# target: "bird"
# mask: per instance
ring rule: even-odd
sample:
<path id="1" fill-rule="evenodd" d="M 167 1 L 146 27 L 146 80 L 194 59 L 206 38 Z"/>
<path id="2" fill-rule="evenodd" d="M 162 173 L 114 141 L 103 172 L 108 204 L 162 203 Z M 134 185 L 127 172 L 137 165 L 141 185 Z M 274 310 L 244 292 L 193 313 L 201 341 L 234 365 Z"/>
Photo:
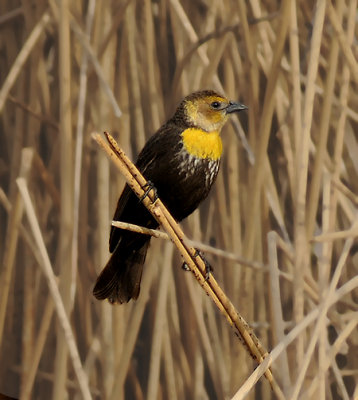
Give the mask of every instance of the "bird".
<path id="1" fill-rule="evenodd" d="M 213 90 L 202 90 L 190 94 L 181 101 L 173 115 L 154 135 L 150 137 L 139 154 L 136 163 L 137 168 L 155 189 L 156 193 L 178 223 L 192 213 L 207 196 L 218 174 L 223 147 L 220 135 L 222 129 L 231 114 L 247 109 L 245 105 L 231 100 Z M 110 258 L 98 277 L 93 290 L 93 295 L 99 300 L 107 299 L 111 304 L 123 303 L 138 299 L 143 268 L 151 236 L 111 226 L 109 242 Z M 153 229 L 158 227 L 158 223 L 127 184 L 119 198 L 113 219 Z"/>

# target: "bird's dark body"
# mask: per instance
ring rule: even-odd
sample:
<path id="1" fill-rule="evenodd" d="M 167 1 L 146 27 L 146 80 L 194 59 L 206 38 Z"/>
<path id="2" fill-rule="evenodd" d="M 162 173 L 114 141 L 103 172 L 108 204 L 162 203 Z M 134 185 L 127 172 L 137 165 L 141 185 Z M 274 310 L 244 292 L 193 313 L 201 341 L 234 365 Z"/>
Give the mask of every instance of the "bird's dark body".
<path id="1" fill-rule="evenodd" d="M 136 165 L 146 179 L 152 182 L 157 191 L 158 195 L 175 219 L 179 222 L 190 215 L 207 196 L 216 178 L 219 168 L 220 160 L 201 159 L 191 155 L 184 149 L 180 134 L 181 130 L 178 126 L 168 123 L 150 138 L 139 155 Z M 108 279 L 102 276 L 103 287 L 96 286 L 97 298 L 105 298 L 109 296 L 110 301 L 126 302 L 131 298 L 137 298 L 139 294 L 139 285 L 142 269 L 151 236 L 120 229 L 112 226 L 110 236 L 110 252 L 113 253 L 107 266 L 112 265 L 102 273 L 108 275 Z M 158 223 L 133 192 L 127 184 L 118 201 L 116 211 L 113 219 L 154 229 L 158 227 Z M 107 283 L 111 278 L 113 286 Z"/>
<path id="2" fill-rule="evenodd" d="M 160 198 L 177 221 L 181 221 L 194 211 L 207 196 L 218 173 L 222 148 L 220 136 L 220 131 L 227 119 L 227 114 L 247 108 L 241 104 L 230 102 L 225 98 L 212 91 L 203 91 L 187 96 L 178 107 L 173 117 L 156 132 L 147 142 L 138 157 L 136 165 L 146 179 L 152 182 Z M 93 293 L 98 300 L 108 298 L 111 303 L 122 303 L 138 297 L 143 266 L 151 236 L 111 227 L 109 246 L 112 254 L 110 259 L 98 278 Z M 157 222 L 128 186 L 126 185 L 118 201 L 116 211 L 113 219 L 150 228 L 158 228 Z"/>
<path id="3" fill-rule="evenodd" d="M 153 136 L 146 144 L 139 156 L 136 165 L 146 179 L 153 183 L 159 197 L 177 221 L 181 221 L 194 211 L 202 200 L 206 198 L 218 173 L 220 160 L 199 159 L 187 153 L 183 146 L 180 136 L 180 131 L 174 126 L 167 125 Z M 151 228 L 159 226 L 157 222 L 128 186 L 127 184 L 117 204 L 114 219 Z M 110 238 L 110 251 L 113 252 L 121 238 L 129 232 L 113 227 L 112 226 Z"/>

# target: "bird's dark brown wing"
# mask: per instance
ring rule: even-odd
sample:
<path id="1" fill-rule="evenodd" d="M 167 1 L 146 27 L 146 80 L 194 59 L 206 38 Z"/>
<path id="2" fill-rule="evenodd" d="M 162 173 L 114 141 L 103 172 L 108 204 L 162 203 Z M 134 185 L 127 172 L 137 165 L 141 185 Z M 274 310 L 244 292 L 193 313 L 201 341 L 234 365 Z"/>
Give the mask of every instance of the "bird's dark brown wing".
<path id="1" fill-rule="evenodd" d="M 126 207 L 131 201 L 135 201 L 136 197 L 129 186 L 126 184 L 121 195 L 118 200 L 116 210 L 112 220 L 116 221 L 120 221 L 124 222 L 122 218 L 122 215 Z M 109 249 L 111 253 L 114 251 L 120 239 L 121 230 L 111 225 L 109 244 Z"/>
<path id="2" fill-rule="evenodd" d="M 174 146 L 178 146 L 178 136 L 182 130 L 174 125 L 166 124 L 154 135 L 149 139 L 139 155 L 137 160 L 136 165 L 146 178 L 155 184 L 159 176 L 165 176 L 168 165 L 168 155 L 174 151 Z M 115 213 L 113 219 L 119 221 L 131 223 L 155 229 L 158 225 L 147 209 L 143 206 L 128 185 L 126 185 L 118 201 Z M 118 228 L 111 226 L 109 245 L 110 252 L 114 251 L 120 240 L 124 231 Z"/>

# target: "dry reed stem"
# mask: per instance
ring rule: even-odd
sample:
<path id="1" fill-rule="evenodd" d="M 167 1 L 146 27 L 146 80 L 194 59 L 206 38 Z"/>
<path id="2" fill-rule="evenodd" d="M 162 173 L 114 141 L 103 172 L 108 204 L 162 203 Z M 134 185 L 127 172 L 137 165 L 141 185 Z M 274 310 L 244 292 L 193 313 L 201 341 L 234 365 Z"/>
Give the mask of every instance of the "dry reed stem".
<path id="1" fill-rule="evenodd" d="M 173 356 L 173 352 L 171 346 L 169 334 L 168 324 L 167 317 L 165 320 L 165 325 L 163 329 L 163 353 L 165 373 L 168 389 L 168 398 L 175 400 L 179 399 L 175 377 L 175 369 L 174 371 L 175 364 Z"/>
<path id="2" fill-rule="evenodd" d="M 60 2 L 59 25 L 59 78 L 61 83 L 59 103 L 60 109 L 60 174 L 61 196 L 60 248 L 60 261 L 59 288 L 63 301 L 66 312 L 70 316 L 74 301 L 74 297 L 71 298 L 71 288 L 74 286 L 75 274 L 72 270 L 71 257 L 72 251 L 71 247 L 72 243 L 73 229 L 73 186 L 72 171 L 73 167 L 72 136 L 71 76 L 70 28 L 68 11 L 69 9 L 69 1 L 65 0 Z M 68 356 L 66 338 L 61 326 L 57 326 L 57 331 L 58 339 L 56 343 L 55 368 L 54 371 L 56 377 L 53 390 L 53 399 L 57 400 L 61 399 L 65 390 L 67 371 L 67 362 Z"/>
<path id="3" fill-rule="evenodd" d="M 38 333 L 36 342 L 33 347 L 33 350 L 31 356 L 31 366 L 29 369 L 28 374 L 21 387 L 20 398 L 25 400 L 27 399 L 31 399 L 31 394 L 32 390 L 38 370 L 39 365 L 49 331 L 51 321 L 55 306 L 54 307 L 54 302 L 52 299 L 48 299 L 45 304 L 45 309 L 43 310 L 43 314 L 42 319 Z"/>
<path id="4" fill-rule="evenodd" d="M 291 69 L 291 75 L 293 90 L 292 98 L 293 106 L 293 130 L 294 138 L 293 145 L 295 150 L 295 165 L 298 165 L 297 155 L 299 156 L 298 150 L 300 146 L 300 138 L 302 118 L 301 103 L 300 72 L 300 65 L 299 42 L 298 32 L 297 11 L 298 4 L 295 0 L 291 0 L 290 21 L 290 28 L 291 26 L 289 37 Z M 296 186 L 292 184 L 291 191 L 294 200 L 296 197 Z M 297 175 L 297 170 L 295 167 L 295 171 Z M 296 175 L 295 180 L 296 182 L 297 177 Z"/>
<path id="5" fill-rule="evenodd" d="M 67 314 L 56 280 L 40 229 L 39 225 L 27 186 L 25 178 L 19 178 L 16 180 L 23 200 L 26 212 L 34 238 L 41 254 L 42 260 L 41 266 L 54 302 L 60 325 L 66 340 L 64 342 L 68 348 L 72 360 L 73 366 L 83 398 L 88 400 L 92 398 L 88 385 L 88 378 L 83 370 L 75 340 Z"/>
<path id="6" fill-rule="evenodd" d="M 281 307 L 282 301 L 279 282 L 279 271 L 277 255 L 277 234 L 271 231 L 268 235 L 269 256 L 270 280 L 270 291 L 272 312 L 271 310 L 274 326 L 275 343 L 280 343 L 283 339 L 285 326 Z M 281 371 L 289 371 L 288 355 L 285 351 L 277 362 L 279 362 Z M 286 397 L 288 395 L 289 389 L 291 386 L 291 380 L 289 374 L 284 374 L 282 377 L 283 391 Z"/>
<path id="7" fill-rule="evenodd" d="M 320 235 L 315 236 L 310 240 L 313 242 L 323 242 L 328 241 L 332 242 L 332 241 L 340 239 L 353 238 L 357 236 L 358 234 L 358 229 L 355 227 L 354 229 L 353 227 L 347 230 L 329 233 L 324 233 Z"/>
<path id="8" fill-rule="evenodd" d="M 324 242 L 322 246 L 322 252 L 318 264 L 318 283 L 320 298 L 320 302 L 323 302 L 328 286 L 329 282 L 330 266 L 332 262 L 332 242 Z M 318 379 L 319 383 L 318 394 L 321 398 L 326 398 L 325 375 L 325 370 L 324 368 L 327 362 L 326 357 L 326 352 L 328 341 L 326 331 L 322 328 L 319 333 L 318 344 Z M 330 228 L 330 215 L 331 185 L 330 178 L 326 172 L 323 176 L 322 217 L 322 231 L 327 232 Z"/>
<path id="9" fill-rule="evenodd" d="M 260 139 L 258 147 L 255 172 L 252 185 L 251 194 L 253 201 L 250 209 L 248 229 L 245 239 L 246 243 L 245 253 L 244 253 L 247 258 L 252 258 L 254 247 L 254 240 L 256 227 L 255 220 L 258 210 L 261 188 L 264 176 L 265 169 L 261 167 L 266 157 L 267 148 L 269 137 L 272 115 L 273 117 L 276 84 L 279 74 L 282 55 L 284 45 L 288 28 L 289 16 L 289 2 L 284 2 L 281 7 L 282 7 L 280 15 L 281 20 L 280 31 L 278 34 L 278 40 L 272 62 L 268 86 L 265 93 L 265 98 L 261 117 L 259 130 L 260 134 Z"/>
<path id="10" fill-rule="evenodd" d="M 354 313 L 356 314 L 347 324 L 343 329 L 331 347 L 329 354 L 327 356 L 327 361 L 324 367 L 325 372 L 330 368 L 335 361 L 335 357 L 336 357 L 338 353 L 346 342 L 349 336 L 356 327 L 358 323 L 358 313 Z M 318 384 L 317 379 L 315 379 L 312 384 L 307 395 L 308 398 L 311 398 L 315 392 Z M 345 391 L 345 389 L 343 393 L 347 391 Z"/>
<path id="11" fill-rule="evenodd" d="M 347 257 L 351 246 L 352 246 L 353 240 L 348 238 L 345 243 L 343 251 L 341 255 L 330 284 L 328 290 L 320 304 L 320 314 L 313 332 L 311 335 L 309 344 L 301 365 L 301 369 L 299 373 L 291 394 L 289 399 L 295 400 L 297 399 L 300 391 L 307 368 L 311 360 L 311 357 L 315 347 L 322 327 L 325 322 L 327 312 L 330 305 L 330 301 L 334 294 L 335 289 L 342 272 Z"/>
<path id="12" fill-rule="evenodd" d="M 337 38 L 340 44 L 340 48 L 346 60 L 347 64 L 346 64 L 349 68 L 351 72 L 356 83 L 358 83 L 358 65 L 357 61 L 354 56 L 351 47 L 351 40 L 345 35 L 338 16 L 330 0 L 328 0 L 327 14 L 334 29 L 337 35 Z M 351 2 L 350 4 L 355 4 Z"/>
<path id="13" fill-rule="evenodd" d="M 119 118 L 122 114 L 116 99 L 112 90 L 110 86 L 107 81 L 106 76 L 103 70 L 88 41 L 86 34 L 84 34 L 78 25 L 74 20 L 71 20 L 71 27 L 74 32 L 77 36 L 83 46 L 84 50 L 86 50 L 88 56 L 93 66 L 102 86 L 103 90 L 107 97 L 109 101 L 116 116 Z"/>
<path id="14" fill-rule="evenodd" d="M 121 355 L 120 362 L 116 364 L 115 374 L 116 378 L 109 400 L 114 400 L 124 397 L 124 385 L 126 376 L 130 367 L 130 362 L 135 346 L 147 300 L 149 296 L 150 282 L 152 276 L 149 276 L 150 280 L 146 281 L 146 276 L 144 276 L 141 289 L 141 296 L 129 320 L 124 339 L 125 346 Z"/>
<path id="15" fill-rule="evenodd" d="M 337 129 L 333 160 L 334 166 L 333 181 L 337 181 L 340 173 L 340 166 L 342 159 L 345 132 L 345 128 L 347 117 L 347 113 L 346 109 L 348 101 L 349 84 L 350 72 L 348 66 L 344 63 L 342 75 L 342 84 L 340 90 L 340 94 L 339 98 L 341 109 L 337 125 Z M 357 7 L 357 1 L 355 0 L 350 2 L 349 7 L 348 21 L 347 28 L 349 44 L 352 44 L 354 33 L 355 20 L 352 15 Z M 331 230 L 333 229 L 333 225 L 336 218 L 337 197 L 338 195 L 337 191 L 334 191 L 331 202 L 332 203 Z"/>
<path id="16" fill-rule="evenodd" d="M 203 344 L 208 361 L 210 356 L 211 367 L 210 372 L 215 375 L 214 381 L 215 385 L 220 396 L 224 397 L 226 392 L 228 394 L 229 384 L 229 370 L 227 360 L 223 351 L 224 346 L 229 344 L 227 335 L 223 334 L 221 336 L 216 323 L 216 318 L 215 310 L 212 308 L 210 303 L 206 302 L 207 321 L 204 320 L 202 311 L 200 314 L 200 319 L 205 332 L 207 333 L 207 341 Z"/>
<path id="17" fill-rule="evenodd" d="M 19 232 L 19 226 L 23 213 L 23 203 L 20 194 L 16 193 L 15 200 L 11 210 L 6 234 L 5 251 L 3 261 L 3 266 L 1 275 L 2 287 L 0 298 L 0 345 L 2 342 L 6 313 L 11 282 L 11 276 L 13 272 L 13 268 L 15 259 Z M 21 156 L 20 177 L 26 178 L 28 177 L 32 166 L 33 156 L 33 151 L 30 149 L 23 149 Z"/>
<path id="18" fill-rule="evenodd" d="M 70 13 L 68 16 L 70 19 L 70 26 L 73 31 L 76 35 L 81 44 L 86 52 L 89 59 L 90 60 L 102 86 L 102 88 L 108 99 L 111 105 L 116 116 L 119 118 L 122 114 L 115 97 L 113 91 L 108 83 L 105 75 L 99 61 L 94 52 L 88 40 L 88 36 L 83 32 L 81 28 L 73 17 Z M 54 0 L 49 0 L 52 12 L 57 20 L 59 19 L 59 10 L 57 4 Z"/>
<path id="19" fill-rule="evenodd" d="M 8 94 L 7 97 L 8 100 L 28 113 L 32 116 L 40 121 L 41 121 L 50 126 L 54 129 L 57 130 L 59 129 L 58 124 L 51 119 L 45 117 L 45 116 L 38 113 L 30 107 L 21 101 L 10 94 Z"/>
<path id="20" fill-rule="evenodd" d="M 1 114 L 8 95 L 17 78 L 20 73 L 32 50 L 41 36 L 46 26 L 50 21 L 50 14 L 46 11 L 36 25 L 29 36 L 27 40 L 24 44 L 21 50 L 18 54 L 16 59 L 4 82 L 0 91 L 0 114 Z"/>
<path id="21" fill-rule="evenodd" d="M 200 344 L 203 350 L 207 362 L 210 375 L 212 380 L 215 387 L 215 391 L 219 396 L 223 396 L 223 389 L 222 380 L 218 378 L 221 376 L 215 371 L 217 365 L 213 350 L 214 345 L 212 340 L 210 340 L 209 333 L 208 324 L 204 320 L 202 310 L 202 297 L 198 295 L 196 286 L 192 280 L 187 281 L 187 287 L 186 289 L 189 294 L 190 302 L 190 309 L 194 311 L 194 313 L 199 334 L 195 335 L 195 339 L 199 341 L 200 337 Z M 202 379 L 197 378 L 198 382 L 196 383 L 197 387 L 201 385 Z M 198 362 L 197 358 L 200 355 L 196 354 L 195 361 L 196 359 L 196 366 L 198 369 Z M 194 347 L 194 351 L 197 352 L 196 347 Z M 219 371 L 221 375 L 224 371 Z"/>
<path id="22" fill-rule="evenodd" d="M 196 33 L 192 25 L 181 4 L 179 0 L 170 0 L 170 3 L 177 16 L 179 24 L 182 24 L 184 29 L 187 34 L 189 39 L 192 44 L 197 42 L 198 38 Z M 200 47 L 198 49 L 198 54 L 204 66 L 206 67 L 211 63 L 204 48 Z M 223 92 L 223 90 L 221 83 L 216 74 L 213 78 L 214 87 Z"/>
<path id="23" fill-rule="evenodd" d="M 97 167 L 97 175 L 98 193 L 101 193 L 96 211 L 100 236 L 100 243 L 98 264 L 103 265 L 108 257 L 108 244 L 106 235 L 108 231 L 108 218 L 110 213 L 108 200 L 110 192 L 110 167 L 107 157 L 103 154 L 98 154 Z M 115 367 L 116 355 L 113 351 L 115 331 L 112 329 L 115 325 L 115 315 L 110 310 L 107 304 L 101 304 L 102 311 L 101 318 L 101 323 L 103 339 L 103 347 L 104 355 L 102 364 L 104 373 L 103 376 L 103 387 L 105 396 L 109 397 L 112 391 L 115 380 Z M 115 79 L 115 58 L 116 38 L 114 38 L 105 49 L 101 58 L 98 62 L 101 66 L 107 84 L 109 88 L 113 88 Z M 100 43 L 105 36 L 112 18 L 110 10 L 99 6 L 99 16 L 96 20 L 97 24 L 94 27 L 94 43 Z M 101 92 L 98 99 L 99 103 L 98 111 L 95 120 L 96 125 L 108 124 L 112 125 L 115 121 L 112 110 L 108 105 L 108 100 L 106 92 Z"/>
<path id="24" fill-rule="evenodd" d="M 233 253 L 207 245 L 203 243 L 196 241 L 191 240 L 186 238 L 186 242 L 188 245 L 211 254 L 230 260 L 251 268 L 264 272 L 268 271 L 268 267 L 263 264 L 258 262 L 252 262 L 245 259 Z M 128 223 L 119 221 L 112 221 L 111 225 L 117 227 L 121 229 L 127 230 L 152 236 L 156 238 L 167 240 L 171 240 L 168 234 L 164 232 L 158 230 L 152 229 L 147 228 L 133 224 Z"/>
<path id="25" fill-rule="evenodd" d="M 150 353 L 151 353 L 149 369 L 148 386 L 146 394 L 148 400 L 158 398 L 158 393 L 159 389 L 158 386 L 160 381 L 159 377 L 160 373 L 160 361 L 162 357 L 163 345 L 163 332 L 165 325 L 165 318 L 162 317 L 165 313 L 165 308 L 167 304 L 168 286 L 169 286 L 170 268 L 164 268 L 162 273 L 160 275 L 160 279 L 158 289 L 158 297 L 155 312 L 155 316 L 153 328 L 153 336 Z M 166 265 L 170 265 L 173 252 L 173 247 L 167 244 L 164 251 L 163 258 Z"/>
<path id="26" fill-rule="evenodd" d="M 356 206 L 358 206 L 358 195 L 356 195 L 345 185 L 337 178 L 332 178 L 332 184 L 346 197 Z"/>
<path id="27" fill-rule="evenodd" d="M 318 135 L 319 141 L 316 147 L 316 155 L 314 165 L 312 181 L 310 188 L 310 198 L 308 202 L 308 206 L 307 217 L 308 221 L 307 234 L 308 238 L 313 236 L 315 222 L 315 218 L 317 211 L 321 187 L 320 183 L 322 178 L 324 158 L 327 144 L 330 118 L 332 107 L 334 90 L 336 79 L 336 72 L 337 72 L 339 48 L 337 38 L 334 36 L 332 40 L 328 64 L 328 71 L 324 89 L 325 93 L 325 96 L 323 100 L 322 113 L 320 120 L 319 134 Z M 342 15 L 343 1 L 340 1 L 337 5 L 341 21 Z"/>
<path id="28" fill-rule="evenodd" d="M 22 358 L 21 362 L 23 370 L 21 385 L 22 386 L 28 375 L 31 367 L 32 361 L 32 350 L 34 343 L 34 303 L 35 294 L 33 290 L 30 290 L 30 285 L 25 285 L 24 298 L 23 319 L 22 342 Z M 30 268 L 26 268 L 23 275 L 24 282 L 34 282 L 34 276 Z M 21 388 L 20 391 L 21 394 Z"/>
<path id="29" fill-rule="evenodd" d="M 27 246 L 28 246 L 37 262 L 41 262 L 41 257 L 39 252 L 31 236 L 28 231 L 22 223 L 20 221 L 19 226 L 19 232 L 22 238 L 25 242 Z M 9 200 L 1 188 L 0 190 L 0 202 L 4 207 L 5 208 L 7 213 L 9 214 L 13 211 L 11 210 L 13 209 Z"/>
<path id="30" fill-rule="evenodd" d="M 126 26 L 128 42 L 129 82 L 131 97 L 131 103 L 134 108 L 134 121 L 136 136 L 136 141 L 137 149 L 143 148 L 145 141 L 145 127 L 142 107 L 140 107 L 140 101 L 141 95 L 139 81 L 139 74 L 138 69 L 139 61 L 137 58 L 137 54 L 135 46 L 136 36 L 135 11 L 135 3 L 131 2 L 126 9 L 126 20 L 127 18 Z"/>
<path id="31" fill-rule="evenodd" d="M 8 22 L 12 19 L 22 15 L 23 13 L 23 9 L 22 7 L 18 7 L 8 12 L 0 17 L 0 25 L 4 24 Z"/>
<path id="32" fill-rule="evenodd" d="M 228 212 L 233 216 L 231 226 L 227 229 L 230 234 L 226 248 L 229 249 L 238 254 L 242 254 L 242 249 L 240 245 L 242 241 L 243 235 L 242 228 L 240 222 L 242 220 L 241 209 L 241 205 L 239 190 L 239 186 L 235 183 L 240 181 L 240 163 L 236 139 L 232 134 L 228 155 L 228 165 L 230 173 L 228 179 L 228 184 L 230 188 L 228 196 L 233 200 L 229 203 Z M 229 266 L 231 270 L 236 269 L 236 270 L 227 288 L 232 299 L 232 300 L 236 305 L 239 301 L 238 296 L 240 289 L 240 279 L 242 274 L 242 270 L 241 266 L 231 266 L 230 262 Z M 210 248 L 206 250 L 202 248 L 202 252 L 209 250 L 209 254 L 216 254 L 220 257 L 221 253 L 227 260 L 231 259 L 234 262 L 234 258 L 229 257 L 232 253 L 220 251 L 216 253 L 212 253 Z M 230 76 L 230 79 L 228 83 L 233 85 L 233 76 Z M 225 260 L 218 259 L 220 263 Z M 224 372 L 224 367 L 219 369 Z M 239 246 L 235 246 L 236 242 L 238 242 Z M 194 243 L 194 247 L 199 248 Z M 249 265 L 245 263 L 244 265 Z"/>
<path id="33" fill-rule="evenodd" d="M 336 377 L 336 381 L 340 390 L 340 392 L 344 400 L 349 400 L 349 395 L 348 395 L 346 387 L 344 383 L 343 378 L 337 364 L 336 360 L 333 360 L 331 368 L 333 372 L 335 377 Z"/>
<path id="34" fill-rule="evenodd" d="M 308 256 L 308 248 L 306 226 L 307 222 L 306 215 L 306 201 L 310 135 L 313 111 L 313 105 L 315 93 L 314 84 L 317 74 L 318 64 L 322 35 L 326 4 L 326 0 L 318 0 L 316 5 L 315 16 L 315 20 L 310 45 L 311 49 L 309 57 L 307 76 L 306 91 L 303 101 L 302 126 L 301 138 L 297 149 L 298 153 L 297 164 L 297 180 L 295 208 L 295 249 L 296 253 L 295 268 L 295 274 L 294 318 L 296 322 L 300 321 L 303 317 L 304 313 L 303 279 L 306 274 L 309 265 Z M 299 370 L 303 359 L 304 347 L 304 335 L 298 339 L 297 348 L 297 367 Z"/>
<path id="35" fill-rule="evenodd" d="M 199 283 L 211 298 L 246 345 L 251 355 L 257 362 L 261 363 L 266 355 L 267 352 L 260 343 L 258 339 L 248 326 L 246 322 L 235 309 L 232 304 L 219 287 L 211 274 L 208 279 L 205 278 L 206 272 L 205 264 L 200 255 L 197 255 L 196 250 L 185 245 L 184 240 L 184 234 L 165 208 L 159 199 L 153 199 L 153 190 L 151 190 L 148 195 L 143 199 L 143 203 L 168 233 L 180 252 L 183 258 Z M 106 137 L 109 142 L 111 147 L 108 146 L 98 134 L 93 135 L 94 138 L 124 175 L 128 183 L 140 199 L 145 193 L 146 182 L 144 178 L 125 155 L 111 136 L 105 132 Z M 269 369 L 265 374 L 271 384 L 274 386 L 274 381 Z"/>
<path id="36" fill-rule="evenodd" d="M 255 118 L 252 118 L 258 109 L 258 97 L 259 93 L 258 82 L 259 84 L 258 75 L 258 67 L 256 58 L 254 52 L 254 48 L 255 48 L 249 28 L 245 15 L 247 15 L 246 5 L 244 1 L 238 0 L 238 11 L 240 18 L 242 22 L 242 26 L 244 41 L 245 46 L 248 59 L 250 78 L 250 83 L 249 102 L 250 106 L 248 112 L 252 114 L 250 121 L 255 121 Z M 256 134 L 256 126 L 251 126 L 252 131 Z"/>
<path id="37" fill-rule="evenodd" d="M 78 254 L 79 226 L 81 178 L 83 150 L 83 136 L 85 113 L 85 109 L 87 90 L 87 80 L 88 58 L 88 54 L 83 52 L 80 70 L 80 76 L 78 100 L 78 109 L 77 120 L 76 139 L 74 163 L 74 176 L 73 181 L 74 188 L 73 211 L 73 232 L 71 248 L 72 252 L 71 257 L 72 273 L 76 273 L 78 261 Z M 86 34 L 89 39 L 92 29 L 96 0 L 91 0 L 88 6 L 86 22 Z M 73 276 L 71 290 L 71 298 L 75 298 L 76 286 L 76 281 Z"/>
<path id="38" fill-rule="evenodd" d="M 156 127 L 160 126 L 161 118 L 160 106 L 157 98 L 156 93 L 161 92 L 157 86 L 158 78 L 155 73 L 155 65 L 157 65 L 157 61 L 155 55 L 155 45 L 154 28 L 153 17 L 151 11 L 151 4 L 150 0 L 144 0 L 145 14 L 145 33 L 146 43 L 145 49 L 146 53 L 147 77 L 150 106 L 150 112 L 152 123 L 151 130 L 153 131 Z"/>
<path id="39" fill-rule="evenodd" d="M 269 367 L 288 346 L 295 339 L 313 322 L 321 316 L 321 305 L 320 305 L 313 309 L 290 331 L 278 345 L 276 345 L 265 359 L 263 363 L 259 365 L 256 369 L 239 389 L 232 399 L 233 400 L 239 400 L 244 399 L 260 378 Z M 335 293 L 329 298 L 327 298 L 327 302 L 325 303 L 324 308 L 329 308 L 343 297 L 358 287 L 358 277 L 355 277 L 335 291 Z"/>

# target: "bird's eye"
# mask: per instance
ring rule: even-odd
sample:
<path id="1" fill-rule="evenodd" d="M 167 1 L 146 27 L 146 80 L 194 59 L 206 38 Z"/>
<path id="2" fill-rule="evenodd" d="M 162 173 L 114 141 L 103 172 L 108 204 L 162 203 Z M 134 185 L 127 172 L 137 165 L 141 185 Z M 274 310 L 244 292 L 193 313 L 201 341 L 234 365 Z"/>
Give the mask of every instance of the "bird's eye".
<path id="1" fill-rule="evenodd" d="M 221 103 L 217 101 L 215 101 L 211 103 L 211 107 L 215 109 L 219 109 L 221 105 Z"/>

